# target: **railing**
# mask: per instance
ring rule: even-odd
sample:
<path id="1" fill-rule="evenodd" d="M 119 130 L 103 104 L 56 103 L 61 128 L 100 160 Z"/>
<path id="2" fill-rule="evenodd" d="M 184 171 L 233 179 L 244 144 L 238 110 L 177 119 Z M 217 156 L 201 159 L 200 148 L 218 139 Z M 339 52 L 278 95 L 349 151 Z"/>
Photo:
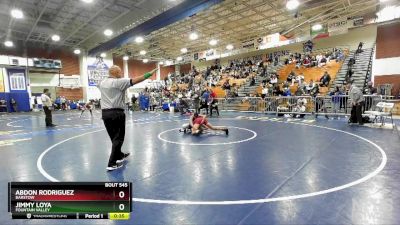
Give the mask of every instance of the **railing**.
<path id="1" fill-rule="evenodd" d="M 265 97 L 264 99 L 259 97 L 248 97 L 226 98 L 219 98 L 215 100 L 220 111 L 233 111 L 256 112 L 280 115 L 286 114 L 299 115 L 316 115 L 339 116 L 350 115 L 352 106 L 348 95 L 336 95 L 334 96 L 319 96 L 315 97 L 307 96 L 291 96 Z M 364 95 L 365 99 L 363 107 L 363 111 L 374 110 L 378 102 L 385 101 L 391 101 L 392 96 L 368 95 Z M 189 107 L 195 111 L 200 105 L 199 103 L 195 103 L 190 99 L 186 99 L 189 105 Z"/>
<path id="2" fill-rule="evenodd" d="M 372 64 L 373 58 L 375 47 L 375 45 L 374 45 L 371 52 L 368 65 L 367 72 L 365 78 L 364 85 L 362 90 L 364 90 L 366 87 L 369 80 L 370 82 L 372 75 L 371 77 L 372 69 Z"/>

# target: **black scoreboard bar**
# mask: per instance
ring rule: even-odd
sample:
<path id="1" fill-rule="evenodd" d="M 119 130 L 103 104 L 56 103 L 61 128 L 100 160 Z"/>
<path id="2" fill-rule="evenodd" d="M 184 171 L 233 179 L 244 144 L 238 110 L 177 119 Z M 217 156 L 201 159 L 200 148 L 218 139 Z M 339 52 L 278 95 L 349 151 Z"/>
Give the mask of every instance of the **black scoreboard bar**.
<path id="1" fill-rule="evenodd" d="M 10 182 L 8 185 L 8 209 L 11 214 L 13 219 L 101 219 L 126 220 L 130 218 L 130 214 L 132 210 L 132 184 L 129 182 L 61 182 L 57 183 L 49 182 Z"/>

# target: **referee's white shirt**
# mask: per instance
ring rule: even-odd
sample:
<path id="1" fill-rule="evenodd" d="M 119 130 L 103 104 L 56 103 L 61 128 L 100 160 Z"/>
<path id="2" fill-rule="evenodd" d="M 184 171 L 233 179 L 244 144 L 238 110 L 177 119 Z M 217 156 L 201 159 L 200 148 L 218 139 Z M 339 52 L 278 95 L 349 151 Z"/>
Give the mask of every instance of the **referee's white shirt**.
<path id="1" fill-rule="evenodd" d="M 47 95 L 43 93 L 41 96 L 41 99 L 43 106 L 50 107 L 52 106 L 51 98 Z"/>
<path id="2" fill-rule="evenodd" d="M 101 94 L 101 108 L 104 109 L 124 109 L 125 107 L 125 91 L 132 85 L 131 83 L 131 79 L 129 78 L 112 78 L 110 77 L 105 79 L 100 83 L 99 87 Z"/>

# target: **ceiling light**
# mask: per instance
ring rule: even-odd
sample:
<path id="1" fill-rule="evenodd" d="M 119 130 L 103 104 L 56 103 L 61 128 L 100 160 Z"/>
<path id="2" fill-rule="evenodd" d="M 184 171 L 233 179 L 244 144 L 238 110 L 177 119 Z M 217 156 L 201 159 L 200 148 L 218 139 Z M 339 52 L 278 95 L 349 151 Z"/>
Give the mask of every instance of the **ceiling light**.
<path id="1" fill-rule="evenodd" d="M 177 60 L 178 61 L 182 61 L 183 59 L 181 56 L 177 57 L 176 61 Z"/>
<path id="2" fill-rule="evenodd" d="M 123 60 L 126 61 L 130 60 L 129 59 L 129 56 L 123 56 Z"/>
<path id="3" fill-rule="evenodd" d="M 286 4 L 286 8 L 289 10 L 293 10 L 297 8 L 300 4 L 298 0 L 288 0 Z"/>
<path id="4" fill-rule="evenodd" d="M 143 59 L 143 63 L 148 63 L 150 61 L 147 59 Z"/>
<path id="5" fill-rule="evenodd" d="M 113 31 L 109 29 L 107 29 L 104 31 L 104 35 L 109 36 L 111 36 L 113 33 Z"/>
<path id="6" fill-rule="evenodd" d="M 14 18 L 18 19 L 22 19 L 24 16 L 22 11 L 18 9 L 12 9 L 11 12 L 11 16 Z"/>
<path id="7" fill-rule="evenodd" d="M 217 45 L 218 41 L 214 39 L 213 39 L 211 40 L 210 40 L 209 44 L 213 46 Z"/>
<path id="8" fill-rule="evenodd" d="M 198 34 L 194 32 L 192 32 L 189 36 L 190 40 L 194 40 L 198 39 Z"/>
<path id="9" fill-rule="evenodd" d="M 92 0 L 80 0 L 83 2 L 88 3 L 92 3 L 94 1 Z"/>
<path id="10" fill-rule="evenodd" d="M 14 45 L 12 41 L 5 41 L 4 44 L 6 47 L 13 47 Z"/>
<path id="11" fill-rule="evenodd" d="M 103 58 L 104 58 L 108 55 L 106 53 L 102 53 L 99 55 Z"/>
<path id="12" fill-rule="evenodd" d="M 164 63 L 165 62 L 161 61 L 160 60 L 159 65 L 164 65 Z"/>
<path id="13" fill-rule="evenodd" d="M 234 46 L 230 44 L 226 46 L 227 51 L 228 50 L 232 50 L 234 47 Z"/>
<path id="14" fill-rule="evenodd" d="M 75 49 L 74 52 L 74 54 L 78 54 L 77 55 L 81 54 L 81 50 L 79 49 Z"/>
<path id="15" fill-rule="evenodd" d="M 52 40 L 56 42 L 60 40 L 60 36 L 58 35 L 53 35 L 51 38 Z"/>
<path id="16" fill-rule="evenodd" d="M 140 51 L 140 55 L 145 55 L 147 52 L 145 50 L 141 50 L 143 51 Z"/>
<path id="17" fill-rule="evenodd" d="M 181 51 L 183 53 L 187 53 L 188 49 L 187 51 L 187 48 L 182 48 Z"/>
<path id="18" fill-rule="evenodd" d="M 135 38 L 135 42 L 138 43 L 142 43 L 144 40 L 144 38 L 140 36 L 139 36 Z"/>
<path id="19" fill-rule="evenodd" d="M 323 28 L 321 24 L 316 24 L 312 26 L 312 30 L 314 31 L 318 31 L 322 29 Z"/>
<path id="20" fill-rule="evenodd" d="M 390 0 L 380 0 L 380 2 L 388 2 Z"/>

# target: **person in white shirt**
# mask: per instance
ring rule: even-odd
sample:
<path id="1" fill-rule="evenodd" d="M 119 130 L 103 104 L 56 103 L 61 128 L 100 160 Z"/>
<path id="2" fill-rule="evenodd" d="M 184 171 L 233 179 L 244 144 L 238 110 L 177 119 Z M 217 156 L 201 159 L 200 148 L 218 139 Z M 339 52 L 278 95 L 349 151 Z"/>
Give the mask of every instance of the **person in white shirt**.
<path id="1" fill-rule="evenodd" d="M 41 99 L 43 106 L 43 107 L 46 117 L 45 119 L 46 127 L 52 127 L 57 126 L 53 124 L 52 119 L 51 106 L 52 108 L 52 101 L 50 97 L 49 89 L 44 89 L 42 96 L 41 94 Z"/>

